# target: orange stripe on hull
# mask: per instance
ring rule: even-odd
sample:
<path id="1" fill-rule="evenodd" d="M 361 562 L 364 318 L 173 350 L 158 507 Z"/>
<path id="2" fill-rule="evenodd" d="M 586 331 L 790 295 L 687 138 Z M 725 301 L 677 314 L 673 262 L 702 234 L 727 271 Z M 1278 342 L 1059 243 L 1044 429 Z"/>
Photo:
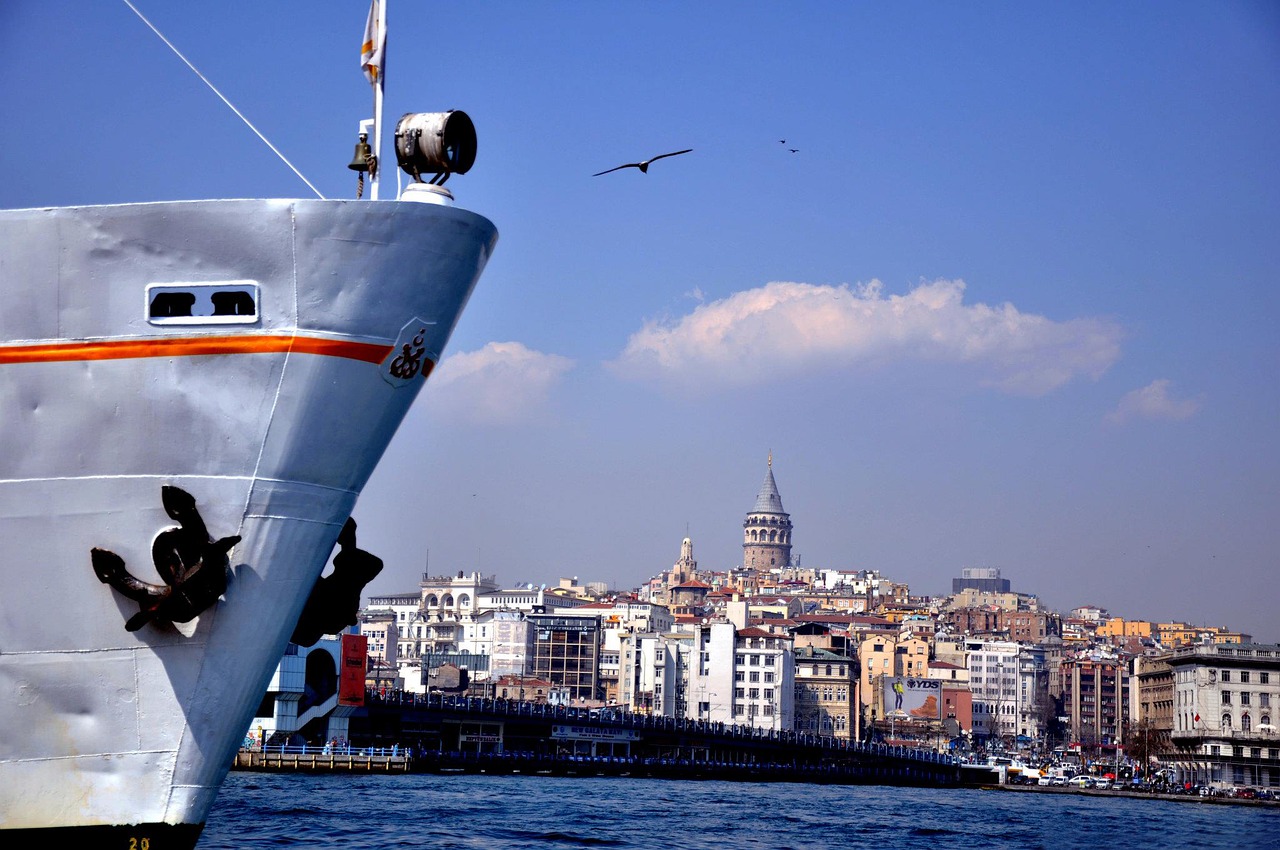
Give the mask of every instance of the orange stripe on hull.
<path id="1" fill-rule="evenodd" d="M 239 335 L 235 336 L 216 336 L 157 338 L 142 340 L 120 340 L 52 343 L 20 346 L 0 347 L 0 364 L 46 362 L 80 361 L 232 354 L 250 354 L 295 352 L 351 359 L 372 363 L 381 363 L 392 350 L 393 346 L 313 337 L 286 335 Z"/>

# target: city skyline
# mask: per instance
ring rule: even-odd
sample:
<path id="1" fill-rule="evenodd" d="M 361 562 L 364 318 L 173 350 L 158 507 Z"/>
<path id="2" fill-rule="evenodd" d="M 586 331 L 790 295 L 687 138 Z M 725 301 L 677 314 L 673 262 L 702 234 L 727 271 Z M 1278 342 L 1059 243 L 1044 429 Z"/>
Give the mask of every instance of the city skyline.
<path id="1" fill-rule="evenodd" d="M 385 131 L 405 112 L 462 108 L 475 120 L 480 142 L 475 168 L 448 181 L 459 205 L 493 219 L 499 245 L 438 367 L 355 508 L 362 544 L 387 562 L 368 594 L 412 590 L 422 572 L 482 571 L 509 585 L 573 575 L 627 589 L 672 566 L 687 535 L 703 570 L 740 564 L 742 531 L 770 454 L 805 567 L 876 570 L 923 593 L 943 593 L 964 566 L 992 566 L 1056 611 L 1093 603 L 1129 617 L 1219 625 L 1276 641 L 1275 553 L 1280 550 L 1280 411 L 1279 168 L 1280 10 L 1265 2 L 915 6 L 833 3 L 586 4 L 493 2 L 472 8 L 390 3 Z M 312 197 L 312 191 L 124 4 L 15 2 L 0 10 L 5 208 L 219 197 Z M 357 59 L 369 3 L 135 2 L 138 8 L 325 196 L 355 198 L 352 147 L 373 100 Z M 650 167 L 592 176 L 660 152 L 686 151 Z M 398 179 L 388 167 L 380 189 L 389 198 Z"/>

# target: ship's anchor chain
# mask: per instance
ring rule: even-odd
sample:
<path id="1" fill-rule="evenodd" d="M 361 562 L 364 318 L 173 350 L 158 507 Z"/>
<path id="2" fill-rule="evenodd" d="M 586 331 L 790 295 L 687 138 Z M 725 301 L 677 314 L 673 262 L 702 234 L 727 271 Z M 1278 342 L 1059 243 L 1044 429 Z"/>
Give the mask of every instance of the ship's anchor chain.
<path id="1" fill-rule="evenodd" d="M 415 376 L 421 368 L 421 360 L 425 353 L 424 343 L 425 328 L 421 328 L 410 344 L 403 344 L 401 354 L 394 358 L 389 367 L 389 372 L 393 377 L 401 379 L 409 379 Z"/>
<path id="2" fill-rule="evenodd" d="M 94 571 L 98 578 L 124 596 L 140 603 L 140 611 L 126 622 L 127 631 L 136 631 L 154 620 L 187 623 L 215 603 L 226 590 L 229 571 L 228 551 L 242 539 L 238 535 L 212 540 L 191 494 L 175 486 L 163 486 L 162 501 L 166 513 L 180 525 L 161 532 L 152 544 L 152 555 L 156 571 L 166 584 L 158 585 L 142 581 L 129 572 L 122 558 L 109 550 L 92 548 L 91 557 Z"/>

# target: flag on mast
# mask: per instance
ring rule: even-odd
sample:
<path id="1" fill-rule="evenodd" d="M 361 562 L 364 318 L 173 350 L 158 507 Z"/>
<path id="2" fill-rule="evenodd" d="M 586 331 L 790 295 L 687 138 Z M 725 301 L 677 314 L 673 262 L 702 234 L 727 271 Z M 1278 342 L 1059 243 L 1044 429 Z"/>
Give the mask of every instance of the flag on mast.
<path id="1" fill-rule="evenodd" d="M 362 70 L 369 81 L 376 86 L 380 85 L 383 74 L 385 55 L 386 34 L 381 0 L 372 0 L 361 50 Z"/>

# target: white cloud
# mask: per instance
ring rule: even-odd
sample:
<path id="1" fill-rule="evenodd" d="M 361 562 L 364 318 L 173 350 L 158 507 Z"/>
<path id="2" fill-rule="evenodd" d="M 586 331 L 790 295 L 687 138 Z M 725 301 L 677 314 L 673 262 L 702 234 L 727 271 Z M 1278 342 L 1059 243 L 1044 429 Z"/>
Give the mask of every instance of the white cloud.
<path id="1" fill-rule="evenodd" d="M 432 374 L 429 383 L 433 409 L 450 418 L 489 424 L 504 424 L 529 418 L 542 410 L 552 389 L 573 366 L 573 360 L 562 356 L 535 351 L 517 342 L 490 342 L 477 351 L 457 353 L 446 357 Z"/>
<path id="2" fill-rule="evenodd" d="M 781 378 L 817 368 L 856 369 L 902 361 L 960 363 L 978 368 L 982 382 L 1015 394 L 1042 395 L 1079 376 L 1097 378 L 1119 358 L 1121 329 L 1108 319 L 1088 318 L 1059 322 L 1020 311 L 1012 305 L 963 304 L 964 281 L 940 280 L 920 285 L 904 295 L 885 295 L 879 280 L 855 287 L 775 282 L 700 306 L 677 321 L 650 321 L 632 336 L 613 368 L 630 377 L 689 385 L 734 385 Z"/>
<path id="3" fill-rule="evenodd" d="M 1135 419 L 1149 419 L 1182 420 L 1190 417 L 1199 411 L 1202 405 L 1199 401 L 1188 399 L 1178 399 L 1171 396 L 1169 390 L 1172 383 L 1167 379 L 1157 379 L 1147 386 L 1131 391 L 1122 397 L 1116 409 L 1106 416 L 1107 420 L 1116 423 L 1122 423 Z"/>

